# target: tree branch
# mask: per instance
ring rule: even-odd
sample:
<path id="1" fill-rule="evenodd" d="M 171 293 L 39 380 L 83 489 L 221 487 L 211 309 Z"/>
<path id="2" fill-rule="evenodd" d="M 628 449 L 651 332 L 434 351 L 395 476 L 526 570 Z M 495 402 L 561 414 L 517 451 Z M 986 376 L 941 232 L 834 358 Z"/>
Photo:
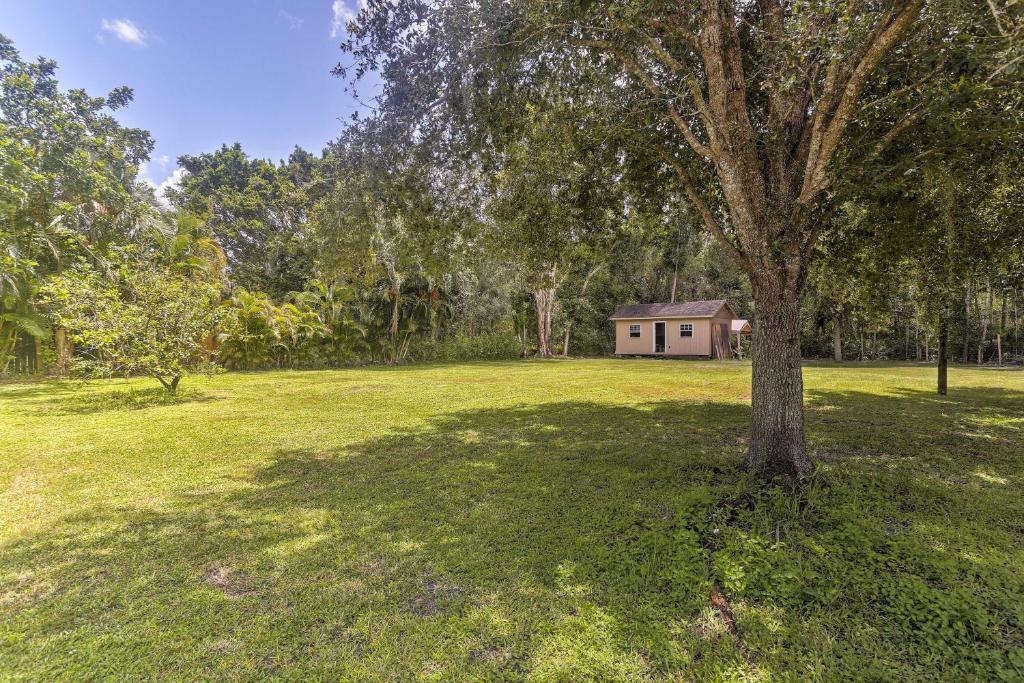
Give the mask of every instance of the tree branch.
<path id="1" fill-rule="evenodd" d="M 735 243 L 725 232 L 705 200 L 696 189 L 689 175 L 678 159 L 667 150 L 659 145 L 654 145 L 656 149 L 673 169 L 677 176 L 689 201 L 701 216 L 706 227 L 719 241 L 730 257 L 744 272 L 751 274 L 750 265 L 740 246 Z"/>
<path id="2" fill-rule="evenodd" d="M 616 56 L 626 68 L 631 73 L 656 97 L 666 101 L 666 109 L 671 119 L 695 153 L 708 160 L 712 160 L 712 153 L 710 148 L 698 139 L 692 129 L 679 112 L 672 101 L 654 80 L 652 76 L 630 55 L 621 48 L 610 41 L 590 39 L 580 39 L 573 41 L 583 46 L 606 50 Z"/>
<path id="3" fill-rule="evenodd" d="M 815 195 L 827 185 L 827 168 L 851 119 L 858 100 L 870 76 L 896 43 L 906 32 L 920 13 L 925 0 L 908 0 L 907 4 L 882 30 L 875 33 L 875 39 L 868 46 L 842 90 L 841 96 L 824 129 L 816 125 L 817 140 L 812 141 L 799 200 L 802 204 L 809 204 Z M 815 115 L 824 117 L 825 112 L 819 111 Z"/>
<path id="4" fill-rule="evenodd" d="M 895 140 L 904 131 L 920 122 L 926 115 L 928 111 L 926 107 L 922 107 L 906 115 L 889 130 L 875 146 L 865 161 L 873 160 L 882 154 Z"/>

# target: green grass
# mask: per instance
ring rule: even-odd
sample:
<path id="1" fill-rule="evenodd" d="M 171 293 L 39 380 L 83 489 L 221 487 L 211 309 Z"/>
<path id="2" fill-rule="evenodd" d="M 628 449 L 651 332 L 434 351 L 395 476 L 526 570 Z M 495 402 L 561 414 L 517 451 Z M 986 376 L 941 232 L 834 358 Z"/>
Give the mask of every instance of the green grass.
<path id="1" fill-rule="evenodd" d="M 953 369 L 948 399 L 933 395 L 934 368 L 899 365 L 808 366 L 805 371 L 809 440 L 821 463 L 816 478 L 793 497 L 751 484 L 740 469 L 749 418 L 749 364 L 600 360 L 439 365 L 316 372 L 241 373 L 186 380 L 182 397 L 166 401 L 150 382 L 0 384 L 0 680 L 108 679 L 481 680 L 691 680 L 732 679 L 1021 680 L 1024 671 L 1024 372 Z M 733 605 L 738 641 L 708 599 L 717 580 Z"/>

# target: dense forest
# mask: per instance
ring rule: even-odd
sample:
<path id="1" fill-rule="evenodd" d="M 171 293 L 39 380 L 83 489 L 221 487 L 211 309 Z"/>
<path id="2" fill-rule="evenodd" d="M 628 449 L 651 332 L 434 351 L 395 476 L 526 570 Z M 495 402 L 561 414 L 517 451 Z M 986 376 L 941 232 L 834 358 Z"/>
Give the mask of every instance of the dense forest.
<path id="1" fill-rule="evenodd" d="M 654 11 L 632 17 L 594 8 L 414 2 L 368 7 L 350 21 L 336 75 L 344 88 L 372 74 L 383 83 L 369 116 L 355 117 L 326 148 L 315 153 L 297 147 L 287 160 L 254 159 L 237 143 L 178 160 L 182 182 L 158 196 L 138 175 L 154 145 L 147 131 L 121 126 L 115 112 L 133 100 L 129 86 L 100 97 L 59 87 L 53 60 L 26 60 L 3 38 L 0 104 L 0 368 L 6 373 L 150 374 L 172 389 L 192 370 L 333 367 L 359 363 L 609 354 L 614 346 L 608 315 L 621 303 L 725 298 L 754 324 L 754 421 L 775 425 L 775 443 L 803 444 L 801 423 L 781 420 L 774 407 L 800 402 L 799 359 L 935 361 L 944 392 L 946 363 L 1018 363 L 1024 353 L 1024 217 L 1020 5 L 913 0 L 837 10 L 703 4 L 688 23 Z M 779 444 L 768 460 L 804 457 Z"/>

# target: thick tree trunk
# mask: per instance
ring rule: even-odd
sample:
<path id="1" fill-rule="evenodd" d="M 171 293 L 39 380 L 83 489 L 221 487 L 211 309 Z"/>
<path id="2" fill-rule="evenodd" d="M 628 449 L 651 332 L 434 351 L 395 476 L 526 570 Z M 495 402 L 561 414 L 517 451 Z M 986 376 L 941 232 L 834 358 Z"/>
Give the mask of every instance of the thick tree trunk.
<path id="1" fill-rule="evenodd" d="M 551 331 L 552 311 L 555 300 L 555 289 L 551 287 L 542 287 L 533 292 L 537 316 L 538 355 L 545 358 L 551 357 Z"/>
<path id="2" fill-rule="evenodd" d="M 563 342 L 562 355 L 568 358 L 569 351 L 569 347 L 572 325 L 572 320 L 567 321 L 565 326 L 563 338 Z"/>
<path id="3" fill-rule="evenodd" d="M 779 293 L 755 290 L 756 315 L 752 348 L 752 422 L 750 443 L 746 458 L 746 467 L 768 478 L 778 475 L 801 479 L 812 473 L 813 465 L 806 448 L 804 429 L 803 388 L 799 337 L 798 296 L 797 292 Z"/>
<path id="4" fill-rule="evenodd" d="M 676 296 L 678 281 L 678 264 L 676 264 L 674 269 L 671 283 L 670 298 L 670 303 L 674 303 Z"/>
<path id="5" fill-rule="evenodd" d="M 841 318 L 835 317 L 833 321 L 833 359 L 837 362 L 842 362 L 843 358 L 841 332 Z"/>
<path id="6" fill-rule="evenodd" d="M 937 391 L 939 395 L 947 395 L 948 348 L 949 344 L 948 315 L 944 312 L 940 315 L 939 324 L 939 341 L 937 379 Z"/>

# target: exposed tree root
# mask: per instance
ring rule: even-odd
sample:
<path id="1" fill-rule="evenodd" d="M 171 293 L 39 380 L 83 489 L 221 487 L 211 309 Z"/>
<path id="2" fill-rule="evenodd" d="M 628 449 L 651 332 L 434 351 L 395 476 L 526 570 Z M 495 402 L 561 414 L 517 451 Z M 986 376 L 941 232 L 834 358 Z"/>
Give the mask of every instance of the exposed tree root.
<path id="1" fill-rule="evenodd" d="M 729 599 L 725 594 L 719 582 L 716 580 L 712 585 L 710 592 L 710 599 L 711 603 L 718 611 L 720 616 L 736 647 L 748 665 L 753 665 L 752 659 L 747 652 L 740 638 Z"/>

